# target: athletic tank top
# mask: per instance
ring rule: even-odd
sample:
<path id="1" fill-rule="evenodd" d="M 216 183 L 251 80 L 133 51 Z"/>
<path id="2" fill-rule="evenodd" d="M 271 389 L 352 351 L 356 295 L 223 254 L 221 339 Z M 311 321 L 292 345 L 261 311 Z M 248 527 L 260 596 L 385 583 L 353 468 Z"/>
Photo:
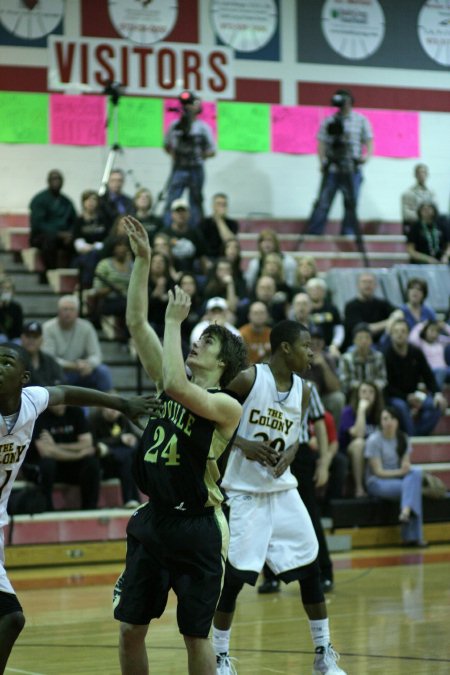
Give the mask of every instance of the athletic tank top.
<path id="1" fill-rule="evenodd" d="M 217 484 L 220 478 L 217 461 L 232 441 L 224 438 L 217 430 L 214 422 L 197 415 L 164 393 L 159 396 L 163 403 L 163 411 L 160 417 L 150 419 L 141 439 L 134 461 L 134 476 L 140 490 L 148 496 L 157 509 L 170 510 L 181 515 L 203 513 L 207 507 L 218 507 L 224 498 Z"/>
<path id="2" fill-rule="evenodd" d="M 12 428 L 8 430 L 4 417 L 0 415 L 0 528 L 8 522 L 7 504 L 13 483 L 16 478 L 31 441 L 34 426 L 37 418 L 47 407 L 49 395 L 46 389 L 42 387 L 33 386 L 22 389 L 21 402 L 18 418 Z"/>
<path id="3" fill-rule="evenodd" d="M 288 393 L 279 393 L 273 376 L 268 364 L 257 364 L 255 382 L 243 406 L 242 416 L 237 435 L 249 440 L 258 440 L 269 443 L 278 450 L 282 451 L 299 440 L 302 417 L 301 405 L 302 401 L 303 383 L 298 375 L 292 374 L 292 384 Z M 264 467 L 259 462 L 247 460 L 241 450 L 234 445 L 230 454 L 222 485 L 227 492 L 238 491 L 264 493 L 275 492 L 297 487 L 297 481 L 288 468 L 280 478 L 275 478 L 271 467 Z"/>

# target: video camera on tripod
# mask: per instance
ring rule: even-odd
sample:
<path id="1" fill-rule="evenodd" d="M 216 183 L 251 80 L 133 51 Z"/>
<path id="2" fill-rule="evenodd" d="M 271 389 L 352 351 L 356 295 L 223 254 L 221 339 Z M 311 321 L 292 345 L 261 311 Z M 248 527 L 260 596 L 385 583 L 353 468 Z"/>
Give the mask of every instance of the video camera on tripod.
<path id="1" fill-rule="evenodd" d="M 339 90 L 333 96 L 331 100 L 331 105 L 338 108 L 338 110 L 327 125 L 326 131 L 332 140 L 327 149 L 327 166 L 334 165 L 342 172 L 350 172 L 354 171 L 356 162 L 352 155 L 352 147 L 344 126 L 344 110 L 349 102 L 353 102 L 350 94 L 343 90 Z"/>
<path id="2" fill-rule="evenodd" d="M 181 116 L 174 129 L 181 131 L 184 138 L 189 136 L 194 116 L 199 110 L 193 111 L 193 109 L 186 106 L 192 106 L 200 99 L 192 92 L 188 91 L 184 91 L 177 97 L 181 107 L 169 107 L 169 111 L 181 113 Z"/>

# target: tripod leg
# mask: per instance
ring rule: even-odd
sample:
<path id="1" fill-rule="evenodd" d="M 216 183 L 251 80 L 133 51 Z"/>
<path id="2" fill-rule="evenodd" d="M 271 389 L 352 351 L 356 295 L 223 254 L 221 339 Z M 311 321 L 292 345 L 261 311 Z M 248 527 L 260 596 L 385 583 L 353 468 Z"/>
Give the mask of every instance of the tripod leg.
<path id="1" fill-rule="evenodd" d="M 345 211 L 342 234 L 354 234 L 359 251 L 362 255 L 365 267 L 369 267 L 369 262 L 361 229 L 356 210 L 356 197 L 354 179 L 354 173 L 351 171 L 341 173 L 341 183 L 344 195 Z"/>
<path id="2" fill-rule="evenodd" d="M 112 147 L 109 152 L 105 166 L 100 188 L 98 192 L 99 196 L 103 196 L 106 193 L 108 184 L 109 177 L 114 164 L 117 153 L 119 149 L 115 147 Z"/>
<path id="3" fill-rule="evenodd" d="M 336 174 L 326 169 L 323 173 L 318 197 L 314 205 L 313 211 L 310 218 L 308 228 L 308 234 L 317 235 L 322 234 L 325 227 L 327 216 L 331 205 L 335 196 L 338 187 L 338 183 Z"/>

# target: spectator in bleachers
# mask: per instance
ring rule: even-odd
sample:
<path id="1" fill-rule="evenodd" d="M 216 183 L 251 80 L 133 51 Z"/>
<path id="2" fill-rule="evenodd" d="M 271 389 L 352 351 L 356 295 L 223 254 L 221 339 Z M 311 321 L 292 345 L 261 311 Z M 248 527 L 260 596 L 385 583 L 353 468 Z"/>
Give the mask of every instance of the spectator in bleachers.
<path id="1" fill-rule="evenodd" d="M 311 319 L 312 302 L 309 296 L 306 292 L 299 292 L 292 298 L 292 302 L 289 313 L 289 318 L 298 322 L 311 329 L 313 325 Z"/>
<path id="2" fill-rule="evenodd" d="M 204 304 L 202 295 L 198 287 L 197 280 L 195 276 L 191 274 L 183 274 L 179 280 L 178 284 L 183 291 L 188 294 L 191 300 L 191 304 L 188 315 L 181 325 L 182 348 L 185 359 L 190 350 L 190 336 L 195 326 L 200 322 L 203 313 L 202 310 Z M 153 252 L 152 257 L 155 256 Z"/>
<path id="3" fill-rule="evenodd" d="M 47 511 L 54 511 L 52 492 L 54 484 L 58 482 L 79 485 L 81 493 L 81 509 L 97 509 L 100 486 L 100 466 L 87 420 L 82 408 L 63 404 L 48 407 L 37 419 L 33 433 L 33 440 L 39 456 L 38 462 L 41 479 L 41 486 L 47 501 Z"/>
<path id="4" fill-rule="evenodd" d="M 103 320 L 110 321 L 109 317 L 113 317 L 112 332 L 105 331 L 113 338 L 122 341 L 127 341 L 129 336 L 125 324 L 126 299 L 133 263 L 131 251 L 127 237 L 117 237 L 113 245 L 111 257 L 103 258 L 95 268 L 93 287 L 89 297 L 95 306 L 95 314 L 89 313 L 94 325 L 105 325 Z"/>
<path id="5" fill-rule="evenodd" d="M 216 324 L 224 327 L 237 336 L 242 337 L 239 331 L 229 320 L 229 310 L 227 302 L 223 297 L 214 297 L 207 300 L 205 314 L 201 321 L 194 327 L 190 337 L 190 344 L 192 345 L 197 342 L 204 330 L 211 324 Z"/>
<path id="6" fill-rule="evenodd" d="M 229 310 L 235 314 L 239 300 L 232 272 L 232 266 L 230 262 L 223 258 L 218 258 L 212 267 L 203 292 L 205 299 L 219 296 L 225 298 L 227 302 Z"/>
<path id="7" fill-rule="evenodd" d="M 287 318 L 287 314 L 288 304 L 284 294 L 277 293 L 275 280 L 271 277 L 267 276 L 260 276 L 257 281 L 254 292 L 251 298 L 251 302 L 258 301 L 263 302 L 266 306 L 269 313 L 270 326 L 282 320 Z M 238 307 L 237 325 L 240 326 L 248 322 L 248 313 L 249 303 L 244 303 Z"/>
<path id="8" fill-rule="evenodd" d="M 432 203 L 436 203 L 435 193 L 427 187 L 426 182 L 429 176 L 429 172 L 428 167 L 424 164 L 420 163 L 415 166 L 414 171 L 414 175 L 416 179 L 416 183 L 403 193 L 401 199 L 403 231 L 406 236 L 410 229 L 418 220 L 418 208 L 425 202 Z"/>
<path id="9" fill-rule="evenodd" d="M 339 451 L 347 454 L 350 458 L 351 467 L 356 497 L 362 497 L 366 495 L 364 487 L 364 451 L 366 439 L 377 427 L 383 405 L 383 398 L 380 390 L 371 381 L 364 381 L 352 392 L 349 405 L 343 409 L 339 428 Z"/>
<path id="10" fill-rule="evenodd" d="M 173 283 L 178 283 L 179 279 L 183 276 L 182 272 L 176 270 L 174 256 L 173 256 L 170 238 L 165 232 L 160 231 L 155 234 L 152 247 L 152 255 L 159 253 L 163 255 L 168 262 L 170 277 Z"/>
<path id="11" fill-rule="evenodd" d="M 428 285 L 425 279 L 418 277 L 408 279 L 406 290 L 406 303 L 400 307 L 403 313 L 404 318 L 411 330 L 417 323 L 429 320 L 436 320 L 436 315 L 434 309 L 425 302 L 428 294 Z"/>
<path id="12" fill-rule="evenodd" d="M 110 370 L 102 361 L 102 353 L 96 332 L 92 324 L 88 321 L 79 317 L 79 298 L 74 295 L 64 295 L 58 301 L 58 311 L 56 317 L 47 321 L 43 325 L 43 350 L 53 356 L 62 367 L 66 375 L 67 384 L 90 387 L 100 391 L 109 392 L 112 388 L 112 382 Z"/>
<path id="13" fill-rule="evenodd" d="M 249 318 L 249 322 L 239 328 L 242 337 L 247 347 L 249 364 L 253 364 L 265 362 L 270 354 L 270 337 L 271 329 L 269 325 L 269 314 L 265 304 L 261 302 L 255 302 L 250 305 L 248 314 Z"/>
<path id="14" fill-rule="evenodd" d="M 150 263 L 148 283 L 148 314 L 150 323 L 159 337 L 162 338 L 164 331 L 164 325 L 165 313 L 168 301 L 168 291 L 173 289 L 174 285 L 170 274 L 169 263 L 168 259 L 161 253 L 157 251 L 152 253 Z"/>
<path id="15" fill-rule="evenodd" d="M 12 279 L 6 276 L 0 279 L 0 343 L 8 341 L 18 342 L 21 334 L 23 322 L 23 310 L 21 304 L 13 299 L 15 288 Z"/>
<path id="16" fill-rule="evenodd" d="M 311 339 L 311 348 L 314 354 L 311 366 L 307 374 L 307 379 L 312 381 L 315 385 L 325 408 L 333 415 L 335 425 L 338 427 L 340 422 L 341 413 L 346 401 L 345 395 L 342 391 L 336 369 L 336 360 L 330 353 L 326 346 L 322 326 L 313 324 L 310 329 Z"/>
<path id="17" fill-rule="evenodd" d="M 248 297 L 247 285 L 244 276 L 242 264 L 241 249 L 239 241 L 236 237 L 227 241 L 224 246 L 224 257 L 232 264 L 232 272 L 238 296 L 241 300 Z"/>
<path id="18" fill-rule="evenodd" d="M 132 198 L 126 194 L 122 192 L 125 180 L 125 175 L 122 169 L 117 168 L 111 170 L 108 180 L 106 192 L 100 197 L 99 204 L 99 214 L 101 219 L 110 230 L 118 216 L 131 215 L 135 215 L 135 209 Z"/>
<path id="19" fill-rule="evenodd" d="M 387 384 L 387 376 L 384 356 L 380 351 L 373 349 L 373 344 L 372 335 L 368 323 L 358 323 L 353 330 L 353 348 L 349 349 L 342 355 L 339 366 L 339 378 L 342 390 L 347 397 L 364 381 L 373 382 L 381 392 Z"/>
<path id="20" fill-rule="evenodd" d="M 101 474 L 103 479 L 119 478 L 121 486 L 123 508 L 137 508 L 140 502 L 138 489 L 133 478 L 132 469 L 133 460 L 139 438 L 135 429 L 127 417 L 116 410 L 107 408 L 97 408 L 92 410 L 89 419 L 89 427 L 94 439 L 94 444 L 100 460 Z"/>
<path id="21" fill-rule="evenodd" d="M 400 417 L 402 429 L 410 436 L 424 436 L 431 433 L 445 409 L 447 405 L 446 399 L 439 390 L 435 377 L 421 349 L 409 343 L 409 328 L 407 322 L 403 319 L 395 322 L 391 331 L 391 345 L 385 350 L 385 357 L 388 383 L 385 392 L 388 403 L 398 410 Z"/>
<path id="22" fill-rule="evenodd" d="M 429 365 L 433 372 L 439 390 L 442 390 L 445 383 L 450 383 L 450 326 L 444 322 L 435 320 L 429 320 L 416 325 L 411 331 L 409 338 L 409 342 L 421 349 Z"/>
<path id="23" fill-rule="evenodd" d="M 42 325 L 37 321 L 29 321 L 24 324 L 21 336 L 21 344 L 29 355 L 30 375 L 29 385 L 50 386 L 64 384 L 66 379 L 63 369 L 53 357 L 42 350 L 43 337 L 42 336 Z"/>
<path id="24" fill-rule="evenodd" d="M 189 225 L 189 204 L 185 199 L 180 198 L 173 201 L 171 205 L 171 220 L 170 224 L 164 231 L 169 235 L 171 248 L 176 270 L 180 272 L 192 272 L 194 269 L 194 260 L 202 254 L 200 243 L 196 229 Z"/>
<path id="25" fill-rule="evenodd" d="M 51 170 L 47 177 L 48 188 L 34 196 L 30 203 L 30 246 L 39 249 L 45 270 L 67 267 L 73 255 L 73 229 L 75 224 L 76 212 L 73 203 L 66 195 L 62 194 L 63 178 L 62 173 L 58 170 Z M 41 276 L 41 281 L 45 281 L 45 271 Z"/>
<path id="26" fill-rule="evenodd" d="M 433 203 L 425 202 L 418 207 L 418 220 L 410 228 L 407 237 L 407 252 L 410 258 L 410 263 L 417 264 L 448 264 L 450 253 L 450 244 L 447 229 L 440 220 L 438 211 L 436 207 Z"/>
<path id="27" fill-rule="evenodd" d="M 73 232 L 75 255 L 71 262 L 72 265 L 80 269 L 80 279 L 82 288 L 86 289 L 91 288 L 93 282 L 94 270 L 100 258 L 105 239 L 108 233 L 108 229 L 105 223 L 101 219 L 99 215 L 99 198 L 97 193 L 92 190 L 85 190 L 81 196 L 81 215 L 76 218 Z"/>
<path id="28" fill-rule="evenodd" d="M 198 225 L 198 231 L 203 243 L 203 252 L 204 268 L 206 271 L 213 262 L 224 256 L 226 242 L 230 239 L 235 239 L 239 231 L 239 223 L 235 220 L 228 217 L 228 198 L 226 194 L 222 193 L 216 193 L 212 198 L 212 215 L 202 219 Z"/>
<path id="29" fill-rule="evenodd" d="M 288 301 L 292 296 L 292 288 L 287 283 L 285 279 L 283 260 L 281 254 L 274 252 L 267 254 L 264 258 L 264 262 L 262 263 L 261 276 L 271 276 L 276 282 L 277 293 L 283 293 Z"/>
<path id="30" fill-rule="evenodd" d="M 298 292 L 304 292 L 305 290 L 306 284 L 309 280 L 318 276 L 318 268 L 315 259 L 311 256 L 305 256 L 298 257 L 294 285 L 294 290 Z"/>
<path id="31" fill-rule="evenodd" d="M 412 449 L 410 441 L 406 434 L 401 431 L 400 422 L 397 411 L 390 407 L 384 407 L 381 414 L 380 428 L 370 435 L 366 442 L 365 455 L 367 460 L 366 479 L 367 492 L 372 496 L 384 499 L 400 501 L 399 521 L 401 525 L 401 536 L 404 544 L 423 547 L 427 543 L 423 541 L 422 526 L 422 470 L 417 467 L 412 467 L 410 458 Z"/>
<path id="32" fill-rule="evenodd" d="M 264 229 L 259 233 L 258 242 L 258 252 L 256 256 L 250 260 L 249 264 L 244 276 L 245 276 L 247 287 L 250 291 L 255 287 L 256 281 L 262 274 L 262 269 L 265 256 L 269 253 L 275 252 L 281 254 L 283 261 L 283 265 L 285 281 L 290 287 L 294 287 L 296 282 L 296 277 L 297 265 L 295 259 L 292 255 L 282 252 L 277 234 L 273 229 Z"/>
<path id="33" fill-rule="evenodd" d="M 153 201 L 151 193 L 147 188 L 139 188 L 135 194 L 133 201 L 135 211 L 135 215 L 140 221 L 146 230 L 149 237 L 150 244 L 152 245 L 155 234 L 163 228 L 163 220 L 152 212 L 152 205 Z"/>
<path id="34" fill-rule="evenodd" d="M 126 235 L 123 218 L 122 216 L 117 216 L 105 239 L 103 243 L 103 248 L 101 252 L 101 258 L 106 258 L 111 256 L 113 248 L 118 237 L 122 237 Z"/>
<path id="35" fill-rule="evenodd" d="M 396 308 L 388 301 L 375 296 L 377 281 L 376 277 L 372 273 L 365 272 L 359 275 L 357 283 L 358 287 L 358 296 L 346 303 L 344 313 L 345 339 L 345 346 L 347 347 L 351 344 L 354 327 L 359 323 L 367 323 L 371 332 L 374 343 L 376 344 L 381 336 L 386 327 L 388 318 Z"/>
<path id="36" fill-rule="evenodd" d="M 310 298 L 311 302 L 310 320 L 312 324 L 319 326 L 322 328 L 326 346 L 331 354 L 337 358 L 340 356 L 340 349 L 343 343 L 345 335 L 344 329 L 338 309 L 328 298 L 329 294 L 329 290 L 325 281 L 320 278 L 313 278 L 308 280 L 305 286 L 306 292 Z"/>

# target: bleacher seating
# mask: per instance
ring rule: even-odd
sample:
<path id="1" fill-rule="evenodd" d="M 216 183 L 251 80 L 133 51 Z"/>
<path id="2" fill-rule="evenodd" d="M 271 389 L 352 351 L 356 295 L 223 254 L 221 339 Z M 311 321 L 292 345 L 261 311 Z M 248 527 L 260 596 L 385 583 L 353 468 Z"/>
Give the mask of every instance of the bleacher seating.
<path id="1" fill-rule="evenodd" d="M 356 295 L 356 277 L 364 270 L 362 257 L 352 237 L 338 236 L 338 223 L 330 223 L 325 237 L 305 236 L 305 222 L 297 220 L 276 220 L 256 214 L 254 218 L 241 219 L 240 241 L 243 252 L 244 267 L 255 253 L 259 231 L 266 227 L 276 229 L 283 249 L 296 257 L 312 254 L 333 291 L 333 301 L 341 312 L 347 300 Z M 17 299 L 23 306 L 27 318 L 43 321 L 55 315 L 58 294 L 72 291 L 76 271 L 58 270 L 49 277 L 50 285 L 38 285 L 38 274 L 42 269 L 38 252 L 28 246 L 28 217 L 24 214 L 0 214 L 0 239 L 3 249 L 0 260 L 5 271 L 15 279 Z M 407 266 L 407 256 L 400 223 L 371 223 L 362 224 L 370 265 L 369 271 L 375 273 L 379 282 L 376 294 L 396 304 L 404 303 L 407 278 L 414 275 L 426 276 L 430 290 L 428 301 L 441 313 L 447 312 L 450 293 L 450 276 L 447 266 Z M 123 538 L 128 515 L 111 508 L 118 506 L 118 481 L 102 485 L 101 504 L 102 510 L 89 517 L 81 512 L 63 512 L 61 524 L 54 513 L 30 517 L 22 516 L 16 518 L 14 542 L 24 544 L 33 541 L 63 542 L 84 540 L 93 542 L 105 539 L 116 541 Z M 394 544 L 400 541 L 397 507 L 374 500 L 345 500 L 333 503 L 331 531 L 354 540 L 352 545 Z M 450 490 L 450 415 L 448 410 L 431 437 L 413 439 L 413 461 L 440 476 Z M 135 393 L 138 386 L 148 389 L 151 383 L 130 355 L 114 343 L 105 341 L 100 333 L 105 361 L 112 368 L 115 387 L 123 394 Z M 450 540 L 450 497 L 443 501 L 425 503 L 425 536 L 431 541 Z M 56 494 L 57 507 L 65 509 L 77 506 L 77 491 L 59 485 Z"/>

